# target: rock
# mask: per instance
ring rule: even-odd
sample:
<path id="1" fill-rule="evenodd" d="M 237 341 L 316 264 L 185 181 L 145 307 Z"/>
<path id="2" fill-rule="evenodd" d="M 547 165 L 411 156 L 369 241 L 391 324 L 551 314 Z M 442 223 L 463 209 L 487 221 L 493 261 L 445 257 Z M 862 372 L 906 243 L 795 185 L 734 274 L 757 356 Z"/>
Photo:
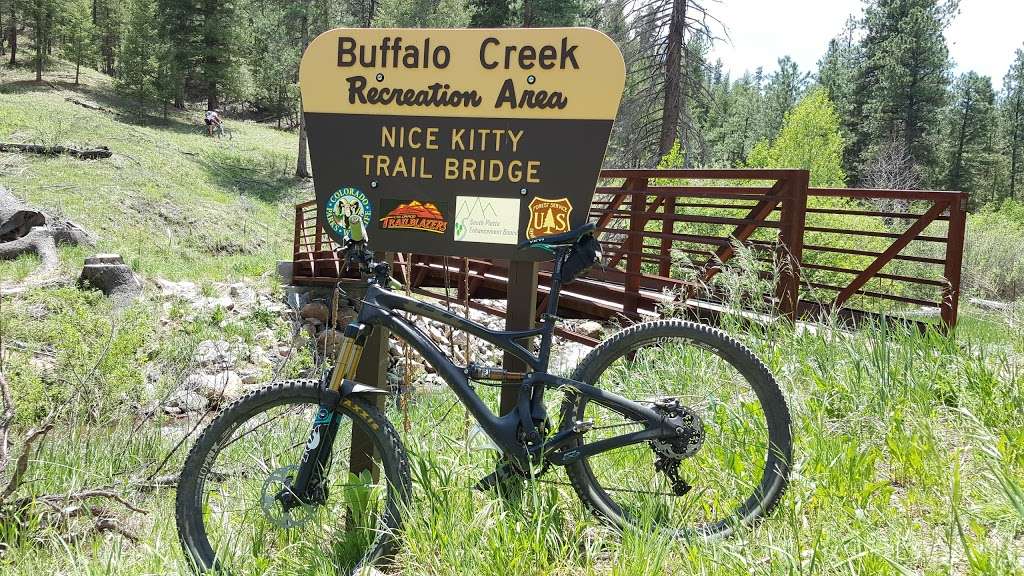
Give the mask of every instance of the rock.
<path id="1" fill-rule="evenodd" d="M 429 392 L 440 391 L 447 385 L 443 378 L 436 374 L 424 374 L 415 380 L 414 387 L 420 390 Z"/>
<path id="2" fill-rule="evenodd" d="M 299 316 L 304 319 L 309 319 L 314 318 L 320 321 L 320 323 L 325 324 L 328 322 L 329 310 L 326 304 L 319 302 L 311 302 L 306 304 L 300 309 Z"/>
<path id="3" fill-rule="evenodd" d="M 315 338 L 317 333 L 317 325 L 320 323 L 317 321 L 315 322 L 307 322 L 302 325 L 302 330 L 307 336 L 311 338 Z"/>
<path id="4" fill-rule="evenodd" d="M 289 260 L 285 261 L 278 261 L 276 265 L 276 272 L 284 284 L 291 284 L 293 275 L 293 262 Z"/>
<path id="5" fill-rule="evenodd" d="M 249 362 L 258 367 L 267 365 L 271 363 L 270 358 L 264 350 L 255 347 L 249 350 L 248 358 Z"/>
<path id="6" fill-rule="evenodd" d="M 123 261 L 119 255 L 113 254 L 100 254 L 86 259 L 78 281 L 79 285 L 89 285 L 99 290 L 104 294 L 125 303 L 129 301 L 142 293 L 142 284 L 129 267 Z"/>
<path id="7" fill-rule="evenodd" d="M 197 412 L 205 410 L 209 405 L 208 399 L 200 393 L 190 390 L 179 390 L 170 397 L 169 402 L 169 406 L 174 406 L 185 412 Z"/>
<path id="8" fill-rule="evenodd" d="M 198 366 L 215 370 L 221 370 L 233 367 L 236 361 L 236 357 L 229 343 L 223 340 L 219 341 L 206 340 L 199 344 L 193 356 L 193 362 Z"/>
<path id="9" fill-rule="evenodd" d="M 229 289 L 229 294 L 234 301 L 239 304 L 245 306 L 249 306 L 256 303 L 258 299 L 256 291 L 252 288 L 243 283 L 238 283 L 230 285 Z"/>
<path id="10" fill-rule="evenodd" d="M 175 282 L 159 278 L 154 281 L 160 290 L 162 295 L 166 296 L 177 297 L 189 300 L 195 299 L 199 293 L 199 289 L 195 283 L 185 281 L 179 282 Z"/>
<path id="11" fill-rule="evenodd" d="M 604 327 L 597 321 L 590 320 L 582 323 L 576 328 L 577 332 L 586 336 L 595 337 L 599 336 L 604 332 Z"/>
<path id="12" fill-rule="evenodd" d="M 195 391 L 214 403 L 219 403 L 223 400 L 231 401 L 241 396 L 244 392 L 242 377 L 232 371 L 227 371 L 216 374 L 206 374 L 202 373 L 190 374 L 183 383 L 183 388 L 188 391 Z"/>
<path id="13" fill-rule="evenodd" d="M 343 332 L 333 329 L 325 329 L 316 338 L 317 351 L 328 357 L 336 357 L 343 338 Z"/>
<path id="14" fill-rule="evenodd" d="M 259 371 L 247 371 L 240 374 L 242 384 L 249 386 L 253 385 L 257 383 L 259 379 Z"/>

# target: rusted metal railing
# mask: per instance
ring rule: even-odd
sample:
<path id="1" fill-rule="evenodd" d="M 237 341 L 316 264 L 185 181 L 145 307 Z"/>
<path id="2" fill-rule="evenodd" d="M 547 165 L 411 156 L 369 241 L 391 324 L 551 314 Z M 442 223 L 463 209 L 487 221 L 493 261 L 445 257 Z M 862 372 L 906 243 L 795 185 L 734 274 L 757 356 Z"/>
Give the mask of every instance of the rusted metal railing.
<path id="1" fill-rule="evenodd" d="M 771 292 L 760 296 L 780 313 L 792 319 L 832 313 L 855 320 L 866 315 L 900 312 L 892 306 L 937 307 L 942 326 L 954 326 L 957 317 L 967 198 L 962 192 L 810 188 L 805 170 L 604 170 L 590 211 L 606 253 L 607 267 L 593 270 L 566 288 L 560 303 L 563 315 L 596 318 L 626 317 L 636 319 L 654 312 L 665 300 L 665 288 L 690 296 L 715 297 L 714 279 L 736 255 L 736 246 L 749 247 L 759 262 L 776 267 L 762 272 L 776 282 Z M 467 273 L 470 299 L 504 298 L 508 275 L 508 262 L 471 258 L 465 266 L 461 259 L 411 255 L 411 285 L 419 292 L 448 286 L 456 291 L 450 298 L 464 299 L 462 276 Z M 335 283 L 343 271 L 318 218 L 314 201 L 296 205 L 293 278 L 298 285 Z M 541 266 L 537 307 L 545 308 L 550 267 Z M 395 272 L 402 277 L 406 263 L 401 255 Z M 477 307 L 500 312 L 476 301 Z"/>

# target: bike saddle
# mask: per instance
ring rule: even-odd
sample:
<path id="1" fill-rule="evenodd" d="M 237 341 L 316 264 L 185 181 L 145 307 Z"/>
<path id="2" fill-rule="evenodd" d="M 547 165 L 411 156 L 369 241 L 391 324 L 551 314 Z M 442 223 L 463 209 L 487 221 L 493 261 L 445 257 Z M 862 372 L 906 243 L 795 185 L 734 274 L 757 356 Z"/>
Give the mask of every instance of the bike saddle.
<path id="1" fill-rule="evenodd" d="M 592 223 L 586 223 L 578 228 L 559 234 L 534 238 L 522 241 L 516 247 L 520 250 L 531 247 L 546 247 L 550 248 L 572 246 L 582 237 L 593 232 L 596 228 L 596 224 Z"/>

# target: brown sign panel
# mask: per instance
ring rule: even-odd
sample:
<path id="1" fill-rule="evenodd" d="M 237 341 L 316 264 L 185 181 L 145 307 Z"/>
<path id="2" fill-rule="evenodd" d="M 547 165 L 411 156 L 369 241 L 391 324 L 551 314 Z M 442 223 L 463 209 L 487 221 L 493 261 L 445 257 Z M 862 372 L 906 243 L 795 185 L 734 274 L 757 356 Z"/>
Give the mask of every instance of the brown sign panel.
<path id="1" fill-rule="evenodd" d="M 521 259 L 528 255 L 514 250 L 520 240 L 562 232 L 585 223 L 624 81 L 623 57 L 612 40 L 598 31 L 580 28 L 539 29 L 334 29 L 317 37 L 304 54 L 300 71 L 302 99 L 318 204 L 324 226 L 335 240 L 343 241 L 345 216 L 361 215 L 374 249 L 441 255 Z"/>

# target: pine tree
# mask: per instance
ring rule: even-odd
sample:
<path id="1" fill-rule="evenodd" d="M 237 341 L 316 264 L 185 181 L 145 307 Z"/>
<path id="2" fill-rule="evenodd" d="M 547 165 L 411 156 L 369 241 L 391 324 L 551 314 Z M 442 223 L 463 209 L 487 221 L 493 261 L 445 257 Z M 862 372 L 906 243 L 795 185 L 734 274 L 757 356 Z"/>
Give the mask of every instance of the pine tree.
<path id="1" fill-rule="evenodd" d="M 1024 188 L 1024 49 L 1018 49 L 1013 64 L 1004 78 L 1003 89 L 1003 96 L 1001 104 L 1001 115 L 1003 127 L 1002 147 L 1009 160 L 1009 171 L 1008 196 L 1015 199 L 1017 191 Z"/>
<path id="2" fill-rule="evenodd" d="M 36 74 L 36 81 L 41 81 L 43 72 L 47 63 L 54 35 L 56 19 L 60 6 L 59 0 L 28 0 L 22 3 L 22 12 L 31 31 L 31 36 L 33 41 L 34 55 L 33 61 Z"/>
<path id="3" fill-rule="evenodd" d="M 236 4 L 234 0 L 199 0 L 199 8 L 201 20 L 200 39 L 201 62 L 199 68 L 199 75 L 204 88 L 207 101 L 207 108 L 212 110 L 220 107 L 221 98 L 236 77 L 237 33 Z"/>
<path id="4" fill-rule="evenodd" d="M 481 28 L 492 28 L 508 26 L 512 19 L 513 12 L 511 3 L 507 0 L 471 0 L 470 4 L 472 11 L 470 26 Z"/>
<path id="5" fill-rule="evenodd" d="M 75 85 L 79 84 L 81 64 L 92 65 L 98 53 L 97 44 L 97 31 L 92 22 L 91 7 L 87 0 L 70 0 L 66 7 L 62 25 L 64 41 L 62 51 L 65 58 L 75 64 Z"/>
<path id="6" fill-rule="evenodd" d="M 801 74 L 797 65 L 788 55 L 778 60 L 778 70 L 772 74 L 766 85 L 764 95 L 764 123 L 765 137 L 771 139 L 777 135 L 782 126 L 785 116 L 795 105 L 804 91 L 807 81 L 807 74 Z"/>
<path id="7" fill-rule="evenodd" d="M 992 136 L 996 126 L 995 97 L 990 78 L 981 76 L 972 71 L 960 76 L 954 86 L 951 105 L 945 114 L 944 140 L 946 147 L 946 170 L 945 187 L 950 190 L 961 190 L 971 192 L 981 191 L 989 181 L 994 153 Z"/>
<path id="8" fill-rule="evenodd" d="M 140 116 L 144 115 L 146 108 L 151 105 L 156 95 L 155 81 L 157 64 L 155 46 L 151 39 L 152 23 L 155 13 L 155 6 L 153 0 L 130 0 L 125 7 L 127 17 L 123 33 L 124 40 L 118 55 L 119 71 L 115 87 L 118 92 L 134 104 L 136 114 Z"/>
<path id="9" fill-rule="evenodd" d="M 847 22 L 842 32 L 830 41 L 825 55 L 818 63 L 817 83 L 827 91 L 827 95 L 833 103 L 840 118 L 840 129 L 844 140 L 847 144 L 844 149 L 843 166 L 847 174 L 851 176 L 851 180 L 859 182 L 859 164 L 866 139 L 857 138 L 862 132 L 864 106 L 866 102 L 865 95 L 857 89 L 859 76 L 864 66 L 863 48 L 855 39 L 858 29 L 858 22 L 851 17 Z"/>
<path id="10" fill-rule="evenodd" d="M 102 71 L 109 75 L 115 75 L 117 55 L 120 49 L 124 14 L 126 4 L 118 0 L 92 0 L 93 23 L 97 28 L 99 36 L 99 49 L 102 62 Z"/>
<path id="11" fill-rule="evenodd" d="M 878 146 L 894 136 L 900 137 L 916 163 L 925 167 L 932 180 L 936 180 L 937 167 L 936 138 L 940 124 L 940 112 L 945 103 L 947 95 L 949 59 L 943 32 L 956 8 L 955 0 L 874 0 L 865 10 L 866 35 L 864 40 L 865 62 L 856 87 L 865 95 L 863 132 L 858 137 L 867 141 L 861 160 L 867 161 Z"/>

